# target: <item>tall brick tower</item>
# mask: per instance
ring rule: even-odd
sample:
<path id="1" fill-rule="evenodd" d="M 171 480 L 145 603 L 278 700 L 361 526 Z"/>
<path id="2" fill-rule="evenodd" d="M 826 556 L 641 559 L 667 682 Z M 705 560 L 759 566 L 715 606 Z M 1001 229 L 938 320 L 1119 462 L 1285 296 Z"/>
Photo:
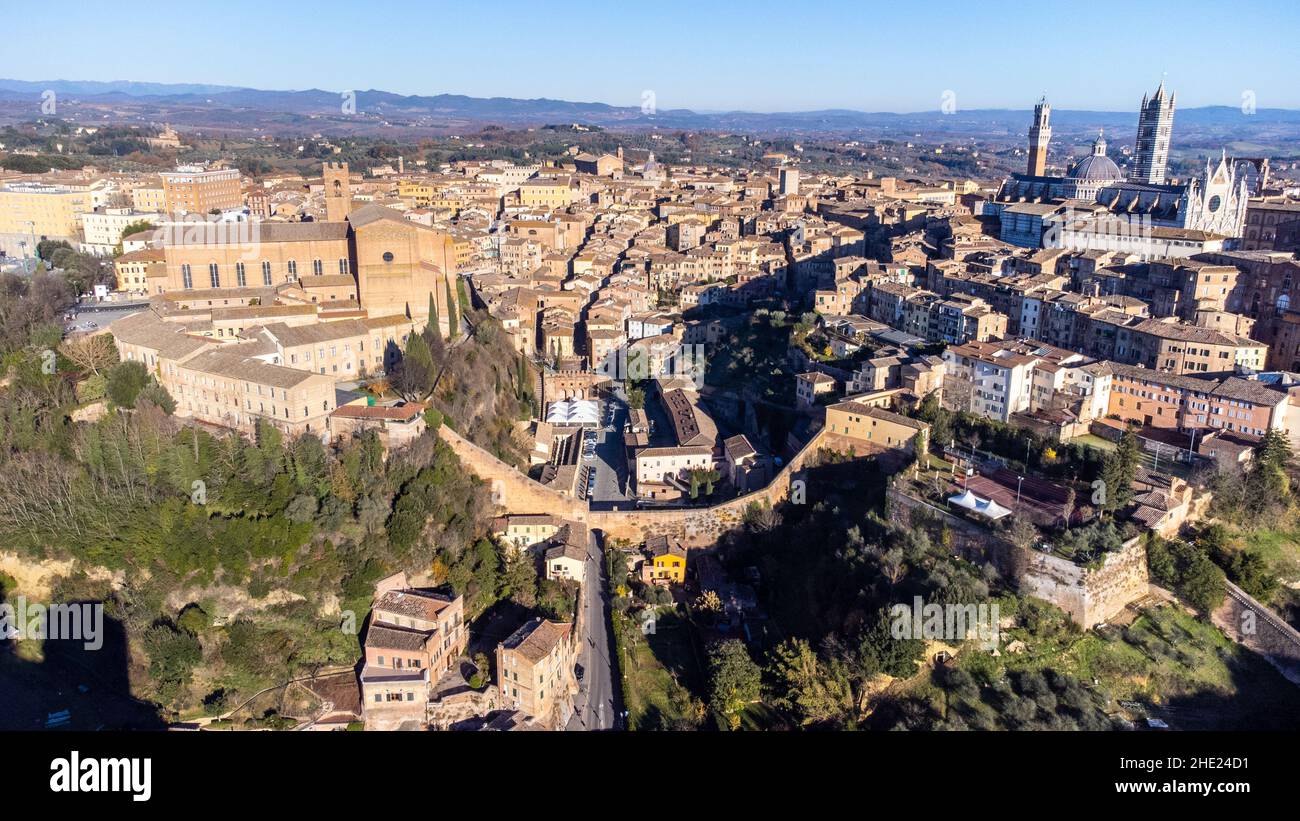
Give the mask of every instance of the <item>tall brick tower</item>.
<path id="1" fill-rule="evenodd" d="M 1027 174 L 1031 176 L 1045 176 L 1047 149 L 1051 136 L 1051 128 L 1049 122 L 1051 108 L 1044 96 L 1034 108 L 1034 121 L 1029 132 L 1029 150 L 1027 168 Z"/>
<path id="2" fill-rule="evenodd" d="M 350 215 L 351 205 L 350 182 L 348 164 L 327 162 L 324 166 L 323 175 L 325 191 L 326 213 L 326 220 L 330 222 L 342 222 Z"/>

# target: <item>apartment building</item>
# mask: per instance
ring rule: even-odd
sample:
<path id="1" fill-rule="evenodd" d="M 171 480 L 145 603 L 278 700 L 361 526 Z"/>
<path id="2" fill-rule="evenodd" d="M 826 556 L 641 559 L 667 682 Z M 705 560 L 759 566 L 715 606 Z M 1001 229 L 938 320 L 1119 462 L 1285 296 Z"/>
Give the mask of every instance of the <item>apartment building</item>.
<path id="1" fill-rule="evenodd" d="M 416 729 L 425 725 L 430 685 L 464 653 L 468 639 L 463 596 L 453 596 L 440 591 L 412 588 L 405 573 L 398 573 L 378 582 L 365 642 L 363 668 L 359 678 L 362 698 L 362 707 L 367 729 Z"/>
<path id="2" fill-rule="evenodd" d="M 166 279 L 165 255 L 162 249 L 147 248 L 119 255 L 114 261 L 115 280 L 115 290 L 146 294 L 150 292 L 150 280 Z"/>
<path id="3" fill-rule="evenodd" d="M 161 172 L 165 211 L 169 214 L 205 214 L 243 207 L 241 176 L 237 169 L 205 169 L 201 166 L 191 165 L 181 165 L 174 171 Z"/>
<path id="4" fill-rule="evenodd" d="M 245 335 L 250 338 L 266 340 L 274 349 L 273 363 L 329 376 L 337 381 L 349 381 L 384 372 L 400 356 L 399 351 L 386 349 L 383 334 L 374 334 L 365 320 L 351 319 L 300 325 L 274 323 L 251 329 Z"/>
<path id="5" fill-rule="evenodd" d="M 638 495 L 654 499 L 664 499 L 679 498 L 684 488 L 689 486 L 689 480 L 683 479 L 690 470 L 710 470 L 714 467 L 713 447 L 704 445 L 670 447 L 647 447 L 635 453 L 635 466 L 636 488 Z"/>
<path id="6" fill-rule="evenodd" d="M 181 362 L 168 362 L 157 376 L 176 402 L 178 416 L 191 416 L 198 420 L 252 434 L 260 421 L 268 423 L 292 437 L 307 433 L 323 435 L 327 432 L 329 414 L 337 408 L 333 378 L 265 362 L 251 355 L 254 351 L 240 351 L 238 346 L 222 346 L 201 352 Z"/>
<path id="7" fill-rule="evenodd" d="M 687 552 L 678 541 L 663 534 L 655 534 L 647 537 L 643 547 L 644 560 L 641 564 L 641 576 L 644 583 L 660 585 L 683 584 L 685 580 L 687 561 Z"/>
<path id="8" fill-rule="evenodd" d="M 827 407 L 825 429 L 841 446 L 846 443 L 853 447 L 855 452 L 861 454 L 893 449 L 909 451 L 917 434 L 930 428 L 927 423 L 878 407 L 850 399 Z"/>
<path id="9" fill-rule="evenodd" d="M 83 186 L 54 185 L 32 182 L 20 182 L 0 186 L 0 251 L 15 257 L 35 255 L 37 243 L 46 240 L 63 240 L 75 246 L 79 242 L 81 233 L 81 214 L 93 210 L 93 194 Z"/>
<path id="10" fill-rule="evenodd" d="M 546 210 L 551 210 L 563 208 L 579 200 L 581 196 L 581 190 L 567 177 L 541 178 L 530 179 L 521 183 L 518 190 L 520 207 Z"/>
<path id="11" fill-rule="evenodd" d="M 534 618 L 522 626 L 497 646 L 496 667 L 501 705 L 522 711 L 549 729 L 563 728 L 572 715 L 572 698 L 577 689 L 574 677 L 574 665 L 577 659 L 576 634 L 573 624 Z"/>
<path id="12" fill-rule="evenodd" d="M 103 208 L 81 214 L 82 229 L 81 252 L 101 256 L 111 256 L 121 241 L 124 229 L 135 223 L 146 222 L 156 226 L 160 223 L 161 217 L 159 213 L 141 212 L 128 208 Z"/>
<path id="13" fill-rule="evenodd" d="M 1237 377 L 1199 377 L 1161 372 L 1131 365 L 1111 364 L 1114 375 L 1107 412 L 1125 421 L 1145 426 L 1188 431 L 1215 428 L 1261 438 L 1269 429 L 1286 429 L 1288 425 L 1289 393 L 1271 387 L 1262 381 Z"/>
<path id="14" fill-rule="evenodd" d="M 889 346 L 879 349 L 869 357 L 863 360 L 846 387 L 849 394 L 868 393 L 900 388 L 916 397 L 921 398 L 936 390 L 942 389 L 945 370 L 944 360 L 937 356 L 914 356 L 902 348 Z"/>
<path id="15" fill-rule="evenodd" d="M 1268 350 L 1265 344 L 1233 333 L 1171 321 L 1148 319 L 1121 330 L 1114 358 L 1118 361 L 1179 374 L 1230 372 L 1238 368 L 1259 371 L 1264 368 Z M 1128 345 L 1122 344 L 1127 333 Z"/>
<path id="16" fill-rule="evenodd" d="M 1029 410 L 1031 400 L 1033 371 L 1038 358 L 1031 352 L 991 343 L 972 342 L 947 348 L 943 353 L 945 368 L 943 405 L 949 409 L 1006 422 L 1013 414 Z"/>
<path id="17" fill-rule="evenodd" d="M 824 397 L 834 396 L 836 383 L 834 378 L 824 373 L 818 371 L 796 374 L 795 390 L 797 407 L 806 409 L 814 406 Z"/>
<path id="18" fill-rule="evenodd" d="M 511 514 L 494 519 L 491 526 L 492 535 L 501 543 L 517 551 L 542 543 L 552 538 L 567 522 L 559 517 L 548 514 Z"/>
<path id="19" fill-rule="evenodd" d="M 440 591 L 407 588 L 385 590 L 373 604 L 365 646 L 365 666 L 379 669 L 429 669 L 436 675 L 446 672 L 464 651 L 468 640 L 468 630 L 464 620 L 464 597 Z"/>
<path id="20" fill-rule="evenodd" d="M 962 294 L 955 294 L 930 307 L 927 340 L 952 344 L 960 344 L 971 341 L 984 342 L 1003 338 L 1007 334 L 1008 316 L 994 310 L 980 298 Z"/>
<path id="21" fill-rule="evenodd" d="M 1256 250 L 1293 252 L 1300 251 L 1300 201 L 1283 199 L 1251 199 L 1247 206 L 1241 249 L 1248 251 Z"/>

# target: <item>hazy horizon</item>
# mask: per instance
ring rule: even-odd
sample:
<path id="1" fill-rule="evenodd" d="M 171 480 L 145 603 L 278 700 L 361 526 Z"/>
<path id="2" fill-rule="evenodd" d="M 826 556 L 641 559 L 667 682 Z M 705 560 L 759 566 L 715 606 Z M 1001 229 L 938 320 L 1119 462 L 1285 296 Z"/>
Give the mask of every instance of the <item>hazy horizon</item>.
<path id="1" fill-rule="evenodd" d="M 404 95 L 462 94 L 473 97 L 541 98 L 637 107 L 646 91 L 654 93 L 659 110 L 790 112 L 838 109 L 866 112 L 912 113 L 937 110 L 948 91 L 959 109 L 1026 109 L 1044 93 L 1058 110 L 1131 111 L 1164 77 L 1183 108 L 1239 105 L 1248 91 L 1259 108 L 1299 108 L 1300 49 L 1293 47 L 1300 6 L 1275 0 L 1224 18 L 1221 5 L 1202 0 L 1142 4 L 1101 0 L 1082 6 L 1036 9 L 1003 0 L 978 5 L 936 1 L 924 7 L 866 6 L 839 0 L 810 0 L 791 13 L 787 4 L 757 0 L 741 15 L 728 8 L 666 0 L 649 10 L 576 2 L 564 13 L 507 1 L 480 8 L 436 2 L 413 10 L 390 0 L 374 0 L 358 18 L 353 4 L 323 0 L 308 15 L 293 6 L 230 0 L 220 12 L 128 15 L 82 0 L 22 9 L 21 25 L 58 34 L 60 48 L 24 51 L 22 65 L 5 72 L 23 78 L 157 75 L 147 82 L 219 85 L 260 89 L 377 89 Z M 138 48 L 106 48 L 107 43 L 148 43 L 149 65 L 168 68 L 142 71 Z M 411 35 L 405 46 L 385 27 Z"/>

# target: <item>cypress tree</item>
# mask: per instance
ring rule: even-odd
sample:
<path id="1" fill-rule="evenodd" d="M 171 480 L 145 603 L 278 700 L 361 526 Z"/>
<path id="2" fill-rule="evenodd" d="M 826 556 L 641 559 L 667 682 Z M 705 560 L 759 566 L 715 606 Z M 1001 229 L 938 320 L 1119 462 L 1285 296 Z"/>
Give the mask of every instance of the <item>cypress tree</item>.
<path id="1" fill-rule="evenodd" d="M 449 317 L 449 336 L 453 339 L 457 338 L 459 334 L 459 318 L 455 300 L 453 296 L 451 285 L 449 280 L 445 281 L 446 293 Z"/>

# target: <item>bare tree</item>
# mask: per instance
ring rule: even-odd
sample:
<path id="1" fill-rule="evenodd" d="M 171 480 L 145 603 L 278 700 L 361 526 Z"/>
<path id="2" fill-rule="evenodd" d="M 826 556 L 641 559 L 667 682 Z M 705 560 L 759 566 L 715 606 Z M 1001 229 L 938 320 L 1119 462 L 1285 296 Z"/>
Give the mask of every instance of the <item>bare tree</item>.
<path id="1" fill-rule="evenodd" d="M 60 352 L 77 366 L 82 372 L 95 375 L 117 363 L 119 359 L 118 354 L 111 335 L 106 334 L 84 335 L 71 337 L 65 340 L 60 347 Z"/>

